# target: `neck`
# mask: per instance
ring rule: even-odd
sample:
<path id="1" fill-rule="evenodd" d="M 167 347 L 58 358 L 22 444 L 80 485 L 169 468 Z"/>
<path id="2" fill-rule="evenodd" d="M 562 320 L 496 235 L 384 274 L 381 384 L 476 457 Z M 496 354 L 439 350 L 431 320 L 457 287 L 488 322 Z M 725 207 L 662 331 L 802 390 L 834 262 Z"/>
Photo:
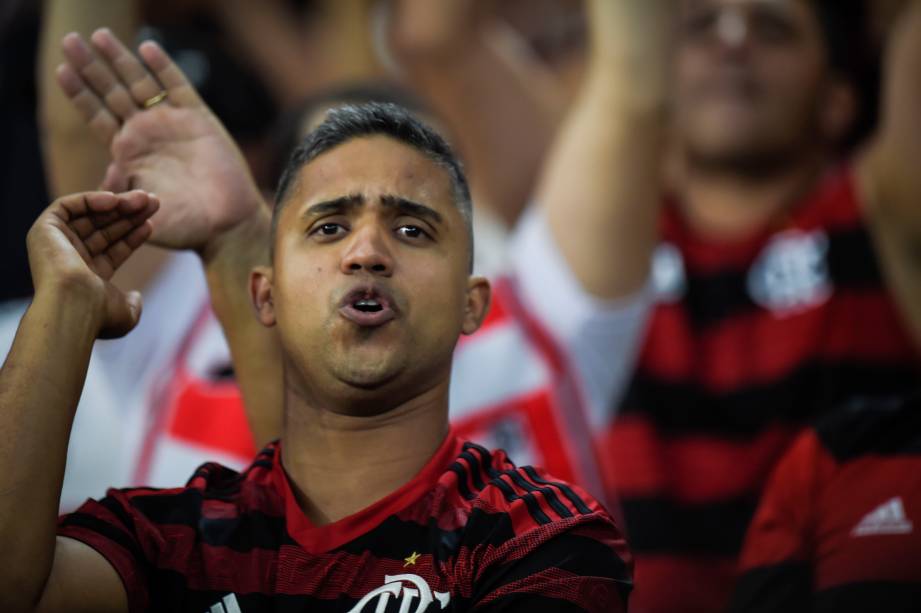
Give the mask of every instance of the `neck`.
<path id="1" fill-rule="evenodd" d="M 406 484 L 420 471 L 442 443 L 448 430 L 448 383 L 447 379 L 412 399 L 379 415 L 366 416 L 345 415 L 308 402 L 288 388 L 286 395 L 285 426 L 282 438 L 284 467 L 302 510 L 316 526 L 331 523 L 366 508 Z"/>
<path id="2" fill-rule="evenodd" d="M 768 224 L 808 191 L 825 168 L 828 160 L 823 156 L 810 154 L 771 173 L 761 174 L 747 174 L 732 170 L 725 170 L 688 166 L 677 185 L 682 212 L 689 226 L 700 235 L 718 240 L 731 240 L 746 236 Z"/>

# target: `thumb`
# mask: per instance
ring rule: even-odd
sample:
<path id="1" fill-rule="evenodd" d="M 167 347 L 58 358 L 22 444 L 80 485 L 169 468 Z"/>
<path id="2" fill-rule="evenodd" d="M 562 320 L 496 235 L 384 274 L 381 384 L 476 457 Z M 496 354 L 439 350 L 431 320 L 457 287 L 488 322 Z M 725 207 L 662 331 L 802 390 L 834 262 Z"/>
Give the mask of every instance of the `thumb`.
<path id="1" fill-rule="evenodd" d="M 129 181 L 123 171 L 116 162 L 111 162 L 108 166 L 103 180 L 101 185 L 101 189 L 115 193 L 121 193 L 129 190 Z"/>
<path id="2" fill-rule="evenodd" d="M 142 298 L 140 292 L 134 291 L 124 293 L 109 282 L 107 286 L 106 309 L 106 318 L 99 335 L 100 338 L 118 338 L 130 332 L 138 323 L 141 315 L 142 307 Z"/>

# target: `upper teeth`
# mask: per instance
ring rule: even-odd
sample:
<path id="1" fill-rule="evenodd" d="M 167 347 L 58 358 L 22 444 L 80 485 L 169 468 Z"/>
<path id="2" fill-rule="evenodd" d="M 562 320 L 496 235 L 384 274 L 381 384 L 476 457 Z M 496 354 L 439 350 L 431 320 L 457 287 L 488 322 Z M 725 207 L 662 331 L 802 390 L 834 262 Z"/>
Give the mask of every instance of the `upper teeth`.
<path id="1" fill-rule="evenodd" d="M 379 305 L 378 301 L 371 299 L 362 299 L 355 302 L 356 306 L 377 306 Z"/>

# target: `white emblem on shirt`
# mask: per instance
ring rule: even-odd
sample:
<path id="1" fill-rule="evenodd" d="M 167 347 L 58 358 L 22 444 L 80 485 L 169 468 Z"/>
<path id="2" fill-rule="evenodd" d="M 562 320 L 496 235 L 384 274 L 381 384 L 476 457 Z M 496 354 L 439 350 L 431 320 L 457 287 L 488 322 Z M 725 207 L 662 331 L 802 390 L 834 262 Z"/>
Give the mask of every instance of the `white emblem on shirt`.
<path id="1" fill-rule="evenodd" d="M 749 271 L 747 283 L 750 296 L 755 303 L 781 317 L 795 315 L 821 305 L 829 299 L 832 293 L 832 284 L 827 264 L 828 238 L 824 231 L 805 232 L 798 230 L 790 230 L 778 234 L 771 239 Z"/>
<path id="2" fill-rule="evenodd" d="M 670 303 L 676 302 L 682 298 L 686 289 L 686 275 L 683 258 L 680 251 L 675 245 L 668 243 L 660 243 L 653 254 L 651 272 L 653 286 L 659 301 Z"/>
<path id="3" fill-rule="evenodd" d="M 883 503 L 862 518 L 850 533 L 855 537 L 877 535 L 909 534 L 913 529 L 913 523 L 907 518 L 901 497 L 897 496 Z"/>
<path id="4" fill-rule="evenodd" d="M 206 613 L 242 613 L 235 595 L 231 593 L 224 597 L 223 597 L 221 601 L 212 605 Z"/>
<path id="5" fill-rule="evenodd" d="M 366 594 L 348 613 L 384 613 L 391 597 L 399 599 L 400 604 L 399 613 L 424 613 L 436 599 L 441 609 L 445 609 L 450 601 L 450 594 L 446 592 L 433 592 L 425 580 L 420 576 L 413 574 L 402 574 L 398 575 L 385 575 L 385 584 Z M 376 600 L 376 606 L 373 610 L 366 607 Z M 412 587 L 404 586 L 403 582 L 409 583 Z M 414 607 L 412 602 L 418 599 Z"/>

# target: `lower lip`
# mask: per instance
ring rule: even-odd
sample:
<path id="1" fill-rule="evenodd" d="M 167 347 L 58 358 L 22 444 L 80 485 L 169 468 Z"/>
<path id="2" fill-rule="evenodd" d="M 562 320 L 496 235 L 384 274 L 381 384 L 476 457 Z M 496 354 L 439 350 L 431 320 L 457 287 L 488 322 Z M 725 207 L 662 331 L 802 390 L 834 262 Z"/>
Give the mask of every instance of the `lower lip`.
<path id="1" fill-rule="evenodd" d="M 350 305 L 339 308 L 339 313 L 346 319 L 357 325 L 364 327 L 375 327 L 380 326 L 394 319 L 395 315 L 392 309 L 385 307 L 379 311 L 371 312 L 362 311 Z"/>

